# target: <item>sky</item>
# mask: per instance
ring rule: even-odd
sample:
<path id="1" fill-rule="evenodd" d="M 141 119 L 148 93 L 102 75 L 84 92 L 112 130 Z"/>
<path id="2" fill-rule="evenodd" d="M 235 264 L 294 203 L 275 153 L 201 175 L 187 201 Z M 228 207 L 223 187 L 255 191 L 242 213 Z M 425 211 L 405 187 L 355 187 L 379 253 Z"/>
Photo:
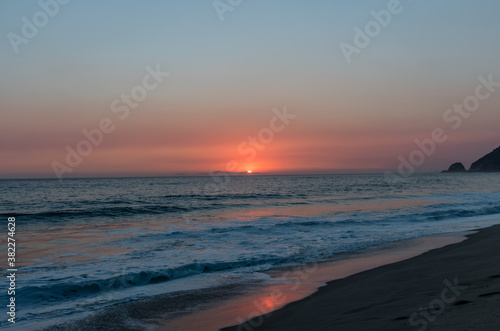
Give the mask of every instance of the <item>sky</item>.
<path id="1" fill-rule="evenodd" d="M 215 171 L 248 171 L 275 174 L 374 172 L 397 171 L 411 167 L 413 172 L 433 172 L 445 169 L 453 162 L 462 161 L 466 166 L 500 145 L 499 121 L 500 81 L 500 45 L 498 41 L 500 2 L 492 0 L 470 1 L 461 0 L 307 1 L 290 0 L 116 1 L 11 0 L 0 2 L 0 178 L 106 176 L 148 176 L 205 173 Z"/>

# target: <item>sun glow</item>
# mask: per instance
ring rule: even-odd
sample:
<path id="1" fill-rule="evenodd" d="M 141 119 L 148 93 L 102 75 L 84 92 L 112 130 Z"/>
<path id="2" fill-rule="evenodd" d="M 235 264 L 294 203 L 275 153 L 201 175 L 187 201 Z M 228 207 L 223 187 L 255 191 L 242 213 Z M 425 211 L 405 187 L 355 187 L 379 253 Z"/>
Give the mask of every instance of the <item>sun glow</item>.
<path id="1" fill-rule="evenodd" d="M 250 174 L 252 173 L 252 170 L 247 170 L 247 173 Z"/>

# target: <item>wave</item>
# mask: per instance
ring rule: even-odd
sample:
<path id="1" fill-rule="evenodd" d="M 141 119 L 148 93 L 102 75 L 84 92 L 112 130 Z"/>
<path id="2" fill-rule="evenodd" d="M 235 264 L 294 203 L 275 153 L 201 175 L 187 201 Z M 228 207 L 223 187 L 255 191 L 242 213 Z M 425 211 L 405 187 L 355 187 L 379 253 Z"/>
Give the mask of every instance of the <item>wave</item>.
<path id="1" fill-rule="evenodd" d="M 97 208 L 75 209 L 70 209 L 55 211 L 50 211 L 34 213 L 10 213 L 9 216 L 18 217 L 27 216 L 31 219 L 44 219 L 51 218 L 57 221 L 65 220 L 62 218 L 73 218 L 83 216 L 87 218 L 96 217 L 109 217 L 111 218 L 144 214 L 161 214 L 168 213 L 185 212 L 197 209 L 203 209 L 207 207 L 193 207 L 189 208 L 178 206 L 152 205 L 154 206 L 144 206 L 128 207 L 122 206 Z"/>
<path id="2" fill-rule="evenodd" d="M 25 301 L 34 304 L 38 302 L 47 302 L 64 300 L 92 295 L 100 293 L 128 288 L 135 286 L 140 286 L 159 283 L 199 274 L 233 269 L 286 262 L 283 258 L 271 258 L 267 259 L 251 259 L 243 261 L 231 262 L 209 263 L 193 263 L 157 271 L 149 271 L 133 272 L 112 276 L 108 278 L 89 280 L 81 279 L 79 283 L 71 282 L 63 282 L 55 283 L 56 279 L 50 282 L 54 285 L 46 286 L 29 286 L 23 287 L 16 291 L 18 297 Z"/>
<path id="3" fill-rule="evenodd" d="M 115 199 L 111 200 L 82 200 L 65 207 L 61 208 L 61 204 L 54 205 L 51 209 L 40 210 L 36 213 L 22 212 L 0 213 L 0 216 L 19 217 L 26 216 L 32 219 L 40 219 L 54 221 L 62 220 L 65 218 L 76 218 L 83 217 L 87 218 L 102 217 L 107 217 L 114 218 L 126 216 L 163 214 L 176 213 L 187 213 L 199 211 L 221 209 L 229 207 L 248 207 L 249 203 L 242 203 L 241 200 L 254 200 L 273 199 L 280 200 L 293 198 L 293 195 L 281 194 L 272 194 L 257 193 L 253 194 L 177 194 L 167 195 L 160 197 L 153 197 L 150 201 L 146 200 L 119 200 Z M 300 204 L 305 203 L 296 201 L 289 204 Z M 28 208 L 33 210 L 33 205 Z"/>
<path id="4" fill-rule="evenodd" d="M 202 200 L 206 200 L 210 201 L 215 200 L 247 200 L 267 198 L 282 199 L 287 199 L 299 197 L 304 198 L 304 194 L 291 195 L 293 194 L 282 194 L 260 193 L 236 193 L 232 194 L 188 194 L 182 195 L 176 194 L 170 195 L 166 195 L 163 197 L 168 199 L 173 198 L 178 199 L 192 198 Z"/>
<path id="5" fill-rule="evenodd" d="M 461 207 L 454 208 L 450 208 L 443 210 L 428 212 L 423 214 L 425 218 L 438 221 L 453 218 L 471 217 L 478 216 L 482 216 L 500 214 L 500 205 L 494 205 L 490 203 L 488 206 L 476 206 L 476 203 L 468 208 Z"/>
<path id="6" fill-rule="evenodd" d="M 457 218 L 484 216 L 500 214 L 500 206 L 490 203 L 486 206 L 468 205 L 461 207 L 456 206 L 451 208 L 449 204 L 441 204 L 430 206 L 430 208 L 439 210 L 431 211 L 427 211 L 419 213 L 412 213 L 388 215 L 386 214 L 378 215 L 374 215 L 359 213 L 339 215 L 330 219 L 319 219 L 315 220 L 307 219 L 298 219 L 274 224 L 273 227 L 289 227 L 298 226 L 307 227 L 330 226 L 348 225 L 357 224 L 366 224 L 376 222 L 399 222 L 403 219 L 409 222 L 419 222 L 447 220 Z"/>

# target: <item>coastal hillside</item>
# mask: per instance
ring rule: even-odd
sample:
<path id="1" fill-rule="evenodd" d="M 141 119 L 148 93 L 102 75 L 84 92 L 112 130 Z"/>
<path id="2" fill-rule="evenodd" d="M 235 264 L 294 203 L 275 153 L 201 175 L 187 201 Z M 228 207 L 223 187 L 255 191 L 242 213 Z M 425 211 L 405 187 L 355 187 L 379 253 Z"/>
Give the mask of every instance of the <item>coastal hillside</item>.
<path id="1" fill-rule="evenodd" d="M 468 171 L 469 172 L 500 172 L 500 146 L 490 153 L 482 157 L 478 160 L 473 163 Z M 458 162 L 451 165 L 448 170 L 443 171 L 443 173 L 459 173 L 468 172 L 465 168 L 462 163 Z"/>
<path id="2" fill-rule="evenodd" d="M 465 167 L 462 163 L 458 162 L 451 165 L 448 170 L 443 171 L 443 173 L 462 173 L 467 172 L 467 171 Z"/>
<path id="3" fill-rule="evenodd" d="M 486 155 L 475 162 L 470 166 L 469 172 L 500 172 L 500 146 L 492 152 Z"/>

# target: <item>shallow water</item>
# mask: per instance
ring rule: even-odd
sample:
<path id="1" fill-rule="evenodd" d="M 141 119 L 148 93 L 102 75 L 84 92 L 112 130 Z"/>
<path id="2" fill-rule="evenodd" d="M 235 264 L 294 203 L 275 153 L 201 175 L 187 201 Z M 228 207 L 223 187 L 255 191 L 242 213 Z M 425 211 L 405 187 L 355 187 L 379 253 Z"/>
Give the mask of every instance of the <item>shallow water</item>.
<path id="1" fill-rule="evenodd" d="M 112 305 L 164 293 L 179 293 L 236 284 L 268 281 L 269 277 L 263 272 L 271 268 L 332 259 L 339 254 L 399 240 L 452 231 L 465 231 L 495 223 L 500 213 L 500 174 L 423 174 L 410 177 L 395 185 L 387 184 L 382 175 L 280 176 L 190 177 L 90 179 L 42 180 L 0 180 L 0 189 L 5 192 L 0 201 L 0 212 L 3 217 L 16 217 L 17 262 L 19 266 L 16 299 L 19 303 L 16 327 L 34 329 L 78 318 Z M 6 293 L 0 293 L 0 302 L 8 300 Z"/>

